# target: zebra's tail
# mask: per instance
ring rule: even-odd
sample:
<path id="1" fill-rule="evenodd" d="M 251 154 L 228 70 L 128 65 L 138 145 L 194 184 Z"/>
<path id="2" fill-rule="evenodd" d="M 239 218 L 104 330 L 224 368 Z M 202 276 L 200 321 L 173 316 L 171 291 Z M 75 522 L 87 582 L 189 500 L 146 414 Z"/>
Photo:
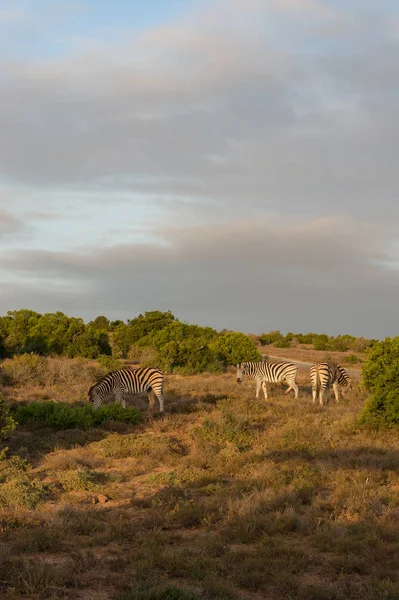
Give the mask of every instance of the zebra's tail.
<path id="1" fill-rule="evenodd" d="M 316 398 L 319 399 L 320 399 L 321 389 L 321 382 L 319 370 L 319 364 L 317 364 L 315 368 L 315 384 Z"/>

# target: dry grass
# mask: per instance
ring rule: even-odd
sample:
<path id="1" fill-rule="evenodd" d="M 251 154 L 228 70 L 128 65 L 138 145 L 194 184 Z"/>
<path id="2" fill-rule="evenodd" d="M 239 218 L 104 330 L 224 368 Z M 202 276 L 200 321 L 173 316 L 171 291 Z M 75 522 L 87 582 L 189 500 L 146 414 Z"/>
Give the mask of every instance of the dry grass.
<path id="1" fill-rule="evenodd" d="M 331 401 L 326 407 L 312 405 L 306 372 L 300 372 L 300 399 L 283 396 L 286 386 L 272 385 L 270 401 L 254 400 L 255 382 L 247 380 L 239 387 L 232 372 L 219 376 L 167 377 L 165 415 L 149 417 L 140 426 L 125 426 L 119 431 L 17 431 L 8 443 L 12 456 L 0 468 L 0 494 L 5 508 L 0 509 L 0 533 L 3 551 L 0 557 L 0 594 L 7 598 L 53 598 L 115 600 L 279 599 L 308 600 L 399 600 L 399 441 L 395 430 L 379 432 L 357 427 L 355 421 L 365 401 L 360 387 L 338 405 Z"/>

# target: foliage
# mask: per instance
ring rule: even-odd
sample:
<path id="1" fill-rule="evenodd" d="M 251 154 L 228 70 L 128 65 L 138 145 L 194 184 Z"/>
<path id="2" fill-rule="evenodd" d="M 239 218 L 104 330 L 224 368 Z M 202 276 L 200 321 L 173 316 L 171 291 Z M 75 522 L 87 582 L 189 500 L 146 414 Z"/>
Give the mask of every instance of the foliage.
<path id="1" fill-rule="evenodd" d="M 349 355 L 345 357 L 345 362 L 349 364 L 359 364 L 363 363 L 363 360 L 354 354 L 349 354 Z"/>
<path id="2" fill-rule="evenodd" d="M 74 406 L 67 403 L 57 402 L 50 402 L 34 402 L 24 405 L 13 405 L 11 412 L 18 424 L 39 428 L 48 427 L 58 430 L 62 430 L 74 428 L 87 429 L 94 427 L 99 427 L 111 420 L 131 424 L 135 424 L 139 422 L 140 418 L 140 411 L 129 407 L 123 408 L 120 404 L 103 405 L 96 411 L 91 405 L 79 406 Z"/>
<path id="3" fill-rule="evenodd" d="M 48 494 L 48 486 L 36 478 L 31 480 L 27 475 L 23 475 L 8 480 L 0 486 L 0 506 L 4 506 L 10 508 L 21 507 L 30 509 L 34 509 L 39 502 L 45 499 Z"/>
<path id="4" fill-rule="evenodd" d="M 329 337 L 325 334 L 318 334 L 320 335 L 315 335 L 313 339 L 313 346 L 315 350 L 317 350 L 324 351 L 328 349 Z"/>
<path id="5" fill-rule="evenodd" d="M 111 325 L 109 320 L 104 316 L 98 316 L 97 318 L 87 324 L 93 329 L 99 331 L 103 331 L 107 332 L 111 329 Z"/>
<path id="6" fill-rule="evenodd" d="M 157 311 L 151 311 L 140 315 L 133 319 L 128 321 L 128 324 L 121 323 L 114 327 L 114 343 L 117 350 L 121 353 L 123 357 L 126 357 L 131 346 L 152 333 L 163 329 L 176 319 L 170 311 L 165 312 Z"/>
<path id="7" fill-rule="evenodd" d="M 317 334 L 311 333 L 304 334 L 300 333 L 296 333 L 295 336 L 296 342 L 300 344 L 304 344 L 308 345 L 313 344 L 313 341 L 316 335 Z"/>
<path id="8" fill-rule="evenodd" d="M 16 428 L 16 424 L 14 419 L 12 415 L 10 415 L 10 410 L 8 404 L 3 396 L 0 393 L 0 441 L 6 439 L 12 431 Z M 0 452 L 0 458 L 3 458 L 7 449 L 7 447 Z"/>
<path id="9" fill-rule="evenodd" d="M 232 332 L 223 335 L 219 335 L 210 345 L 211 348 L 218 353 L 220 359 L 224 365 L 234 365 L 246 361 L 258 361 L 262 359 L 253 340 L 248 336 L 242 333 L 236 333 Z"/>
<path id="10" fill-rule="evenodd" d="M 363 380 L 366 387 L 370 393 L 370 397 L 367 403 L 362 416 L 362 421 L 367 421 L 378 420 L 383 423 L 390 424 L 399 424 L 399 337 L 387 338 L 383 341 L 373 345 L 372 349 L 369 352 L 368 358 L 363 367 Z"/>
<path id="11" fill-rule="evenodd" d="M 279 330 L 274 330 L 267 333 L 262 333 L 259 337 L 259 341 L 260 341 L 262 345 L 269 345 L 274 344 L 279 341 L 283 339 L 284 336 L 283 336 Z"/>
<path id="12" fill-rule="evenodd" d="M 82 319 L 67 316 L 61 312 L 49 313 L 42 315 L 33 311 L 23 309 L 16 311 L 9 311 L 6 317 L 0 317 L 0 336 L 4 339 L 5 349 L 8 355 L 33 352 L 42 355 L 59 355 L 64 354 L 70 357 L 80 356 L 91 358 L 97 358 L 102 354 L 111 355 L 111 349 L 108 339 L 108 335 L 105 331 L 97 330 L 89 325 L 85 325 Z"/>

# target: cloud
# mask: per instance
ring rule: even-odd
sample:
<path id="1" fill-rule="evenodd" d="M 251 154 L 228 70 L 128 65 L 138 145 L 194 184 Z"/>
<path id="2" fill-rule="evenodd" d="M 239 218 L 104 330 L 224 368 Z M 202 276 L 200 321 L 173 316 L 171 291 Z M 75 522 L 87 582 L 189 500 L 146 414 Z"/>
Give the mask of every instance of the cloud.
<path id="1" fill-rule="evenodd" d="M 357 236 L 353 235 L 353 224 L 331 219 L 286 223 L 265 215 L 263 219 L 234 222 L 222 228 L 206 226 L 158 231 L 158 244 L 121 244 L 106 248 L 94 248 L 89 251 L 60 252 L 26 251 L 2 256 L 0 266 L 4 271 L 22 275 L 28 289 L 34 281 L 41 291 L 37 297 L 48 307 L 47 290 L 54 302 L 52 310 L 61 309 L 92 319 L 97 312 L 126 318 L 153 308 L 164 310 L 171 308 L 180 318 L 211 325 L 257 332 L 278 328 L 283 330 L 322 331 L 333 334 L 344 333 L 383 337 L 396 326 L 396 295 L 399 290 L 399 273 L 392 267 L 385 227 L 372 229 L 366 224 L 357 223 Z M 75 298 L 70 294 L 63 299 L 64 290 L 56 291 L 57 280 L 68 290 L 76 290 Z"/>
<path id="2" fill-rule="evenodd" d="M 23 223 L 16 217 L 12 214 L 6 211 L 0 209 L 0 240 L 4 236 L 15 233 L 19 231 L 23 228 Z"/>
<path id="3" fill-rule="evenodd" d="M 382 203 L 397 219 L 399 211 L 393 201 L 397 177 L 395 159 L 399 133 L 398 103 L 392 100 L 397 76 L 397 47 L 385 43 L 383 24 L 375 33 L 381 45 L 370 54 L 363 32 L 369 24 L 364 17 L 362 30 L 351 24 L 348 14 L 334 11 L 328 5 L 307 0 L 281 2 L 232 2 L 227 25 L 221 31 L 215 15 L 226 13 L 226 1 L 215 3 L 203 13 L 197 12 L 114 45 L 98 44 L 75 55 L 40 62 L 4 63 L 0 91 L 2 99 L 0 153 L 1 173 L 8 181 L 38 185 L 106 186 L 111 180 L 113 189 L 134 189 L 153 198 L 162 195 L 176 198 L 209 199 L 216 203 L 230 202 L 233 212 L 244 202 L 246 206 L 326 216 L 333 201 L 337 209 L 379 217 Z M 321 45 L 317 37 L 306 36 L 297 23 L 293 36 L 287 36 L 294 25 L 291 17 L 284 27 L 269 19 L 272 10 L 281 16 L 312 13 L 322 23 L 340 20 L 350 29 L 333 36 L 332 47 L 315 53 L 312 45 Z"/>
<path id="4" fill-rule="evenodd" d="M 12 22 L 20 21 L 24 19 L 25 18 L 25 14 L 21 11 L 15 10 L 4 10 L 0 9 L 0 25 Z"/>
<path id="5" fill-rule="evenodd" d="M 36 239 L 0 256 L 0 267 L 10 284 L 0 308 L 15 308 L 27 296 L 39 309 L 60 310 L 93 317 L 95 312 L 127 317 L 152 307 L 171 308 L 183 319 L 246 330 L 293 329 L 354 333 L 380 337 L 395 330 L 397 281 L 395 240 L 399 215 L 396 193 L 398 182 L 396 159 L 399 139 L 399 106 L 397 99 L 399 45 L 387 12 L 369 12 L 353 0 L 338 10 L 335 2 L 306 0 L 217 0 L 197 3 L 197 8 L 166 24 L 142 32 L 131 30 L 112 43 L 92 39 L 78 40 L 69 55 L 46 59 L 0 60 L 0 178 L 16 191 L 13 198 L 18 214 L 4 229 L 16 231 L 22 221 L 31 223 Z"/>

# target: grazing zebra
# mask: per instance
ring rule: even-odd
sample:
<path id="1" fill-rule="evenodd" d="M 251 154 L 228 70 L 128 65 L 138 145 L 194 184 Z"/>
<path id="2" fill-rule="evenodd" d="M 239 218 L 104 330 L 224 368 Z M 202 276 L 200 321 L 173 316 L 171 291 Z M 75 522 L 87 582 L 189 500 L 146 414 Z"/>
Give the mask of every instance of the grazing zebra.
<path id="1" fill-rule="evenodd" d="M 97 383 L 91 387 L 88 393 L 90 401 L 93 403 L 95 409 L 98 409 L 103 399 L 110 394 L 114 392 L 116 402 L 121 403 L 124 408 L 127 406 L 124 398 L 125 393 L 136 395 L 153 390 L 159 402 L 160 412 L 164 411 L 163 385 L 164 381 L 163 371 L 153 368 L 147 367 L 145 368 L 132 369 L 126 368 L 111 372 L 106 375 Z"/>
<path id="2" fill-rule="evenodd" d="M 298 387 L 296 384 L 296 378 L 298 371 L 298 367 L 292 363 L 282 362 L 273 363 L 265 362 L 244 362 L 237 365 L 237 382 L 241 384 L 244 375 L 248 375 L 252 377 L 256 380 L 256 398 L 258 398 L 260 389 L 262 387 L 265 399 L 268 399 L 266 383 L 276 383 L 284 380 L 290 385 L 285 392 L 286 395 L 293 388 L 296 400 L 298 397 Z"/>
<path id="3" fill-rule="evenodd" d="M 310 375 L 312 386 L 312 394 L 313 404 L 318 396 L 320 405 L 324 405 L 324 401 L 328 402 L 328 392 L 331 385 L 333 388 L 336 402 L 339 402 L 339 391 L 338 386 L 348 387 L 352 387 L 352 380 L 345 371 L 339 364 L 332 362 L 323 362 L 319 363 L 314 363 L 310 369 Z"/>

